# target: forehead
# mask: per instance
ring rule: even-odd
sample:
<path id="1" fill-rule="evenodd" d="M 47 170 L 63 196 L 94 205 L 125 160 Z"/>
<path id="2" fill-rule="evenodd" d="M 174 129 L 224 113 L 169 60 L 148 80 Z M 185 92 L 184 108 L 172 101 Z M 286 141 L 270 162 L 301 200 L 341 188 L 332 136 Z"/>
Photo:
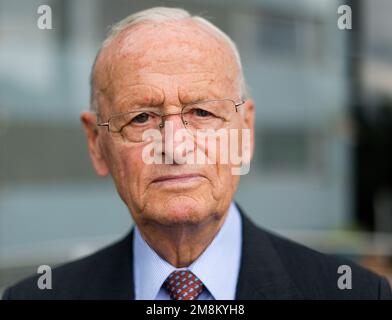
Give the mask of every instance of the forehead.
<path id="1" fill-rule="evenodd" d="M 218 66 L 224 66 L 232 59 L 232 53 L 227 44 L 216 34 L 200 23 L 190 20 L 183 20 L 179 21 L 172 21 L 157 23 L 146 23 L 135 26 L 125 31 L 118 37 L 116 57 L 120 59 L 131 57 L 138 63 L 141 68 L 155 63 L 155 65 L 160 64 L 165 68 L 176 65 L 180 61 L 184 60 L 188 63 L 182 65 L 185 70 L 192 70 L 192 64 L 198 64 L 202 63 L 205 67 L 210 67 L 221 61 Z M 206 57 L 210 59 L 201 61 Z"/>
<path id="2" fill-rule="evenodd" d="M 110 93 L 114 99 L 122 95 L 130 95 L 136 92 L 142 94 L 147 93 L 154 96 L 165 95 L 166 88 L 170 85 L 174 85 L 178 90 L 178 95 L 185 99 L 204 94 L 211 94 L 219 96 L 220 92 L 233 90 L 238 78 L 238 67 L 232 51 L 228 45 L 218 36 L 204 26 L 192 21 L 174 21 L 176 22 L 142 24 L 125 31 L 116 38 L 110 46 L 110 67 L 105 74 Z"/>

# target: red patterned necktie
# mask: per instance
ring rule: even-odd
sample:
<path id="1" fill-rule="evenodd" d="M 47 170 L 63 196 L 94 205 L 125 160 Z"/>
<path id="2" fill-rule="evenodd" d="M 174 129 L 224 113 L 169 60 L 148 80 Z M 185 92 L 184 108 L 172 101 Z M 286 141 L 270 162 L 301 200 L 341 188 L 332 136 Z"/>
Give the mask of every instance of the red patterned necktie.
<path id="1" fill-rule="evenodd" d="M 169 293 L 171 298 L 175 300 L 196 300 L 203 291 L 204 287 L 203 283 L 189 270 L 179 270 L 171 273 L 166 280 L 164 284 Z"/>

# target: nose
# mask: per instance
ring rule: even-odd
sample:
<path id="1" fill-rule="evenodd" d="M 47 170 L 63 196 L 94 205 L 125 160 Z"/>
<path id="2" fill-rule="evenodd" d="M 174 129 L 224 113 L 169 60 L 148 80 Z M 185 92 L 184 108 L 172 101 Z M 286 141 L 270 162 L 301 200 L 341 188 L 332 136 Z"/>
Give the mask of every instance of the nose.
<path id="1" fill-rule="evenodd" d="M 171 114 L 166 116 L 162 119 L 163 121 L 163 148 L 162 153 L 165 159 L 165 164 L 183 164 L 187 163 L 189 157 L 193 151 L 194 147 L 189 132 L 185 128 L 180 114 Z"/>
<path id="2" fill-rule="evenodd" d="M 180 129 L 185 125 L 183 125 L 181 113 L 171 113 L 169 114 L 165 114 L 161 116 L 161 122 L 159 126 L 161 128 L 165 128 L 167 123 L 171 123 L 173 124 L 173 128 L 174 130 L 175 126 L 178 126 L 178 129 Z"/>

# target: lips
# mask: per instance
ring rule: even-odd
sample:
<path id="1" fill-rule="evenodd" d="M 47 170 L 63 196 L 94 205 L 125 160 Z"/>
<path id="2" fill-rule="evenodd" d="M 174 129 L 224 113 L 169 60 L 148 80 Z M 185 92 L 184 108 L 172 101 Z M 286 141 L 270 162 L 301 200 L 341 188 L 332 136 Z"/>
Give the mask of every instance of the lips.
<path id="1" fill-rule="evenodd" d="M 180 174 L 178 175 L 167 175 L 161 176 L 156 179 L 153 180 L 153 183 L 168 182 L 186 182 L 195 179 L 204 177 L 198 174 Z"/>

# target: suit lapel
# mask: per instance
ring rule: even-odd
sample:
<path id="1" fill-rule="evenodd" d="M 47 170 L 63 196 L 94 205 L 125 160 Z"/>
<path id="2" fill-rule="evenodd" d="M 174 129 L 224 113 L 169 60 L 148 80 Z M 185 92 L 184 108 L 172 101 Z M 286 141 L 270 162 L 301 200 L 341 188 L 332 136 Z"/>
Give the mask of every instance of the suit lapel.
<path id="1" fill-rule="evenodd" d="M 240 300 L 245 299 L 291 299 L 300 298 L 299 292 L 294 285 L 288 273 L 285 269 L 273 244 L 268 236 L 268 233 L 257 227 L 247 218 L 242 210 L 238 206 L 242 219 L 242 255 L 239 276 L 237 286 L 236 299 Z"/>
<path id="2" fill-rule="evenodd" d="M 133 263 L 133 256 L 132 252 L 133 242 L 133 229 L 121 240 L 112 246 L 108 251 L 110 254 L 105 255 L 104 259 L 99 261 L 100 265 L 93 269 L 90 274 L 86 274 L 85 276 L 92 280 L 89 281 L 88 296 L 89 299 L 118 299 L 125 300 L 134 299 Z"/>

